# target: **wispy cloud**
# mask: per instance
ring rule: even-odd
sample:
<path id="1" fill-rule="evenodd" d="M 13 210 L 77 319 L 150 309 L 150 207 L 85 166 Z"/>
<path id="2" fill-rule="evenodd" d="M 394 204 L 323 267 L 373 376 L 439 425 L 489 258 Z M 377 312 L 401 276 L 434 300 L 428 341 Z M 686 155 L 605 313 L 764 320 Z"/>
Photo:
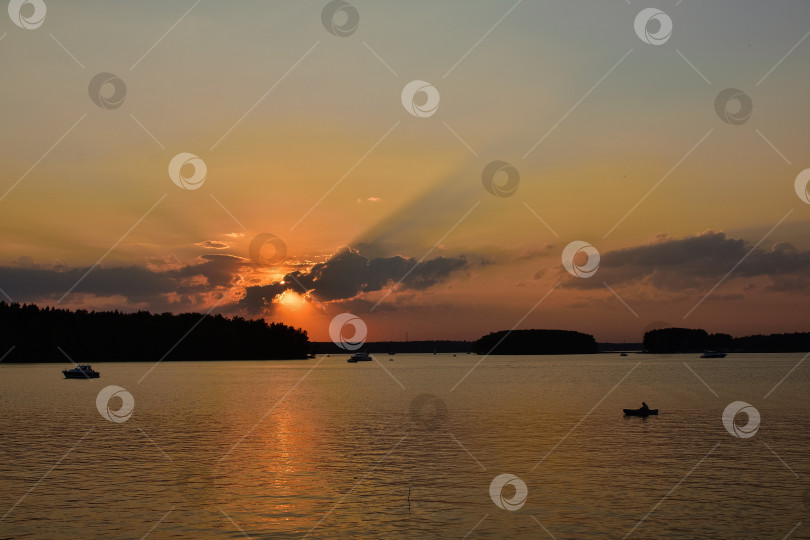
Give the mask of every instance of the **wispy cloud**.
<path id="1" fill-rule="evenodd" d="M 209 249 L 215 249 L 219 250 L 222 249 L 226 249 L 230 247 L 230 244 L 221 241 L 211 240 L 204 240 L 206 241 L 195 242 L 194 245 L 202 247 Z"/>

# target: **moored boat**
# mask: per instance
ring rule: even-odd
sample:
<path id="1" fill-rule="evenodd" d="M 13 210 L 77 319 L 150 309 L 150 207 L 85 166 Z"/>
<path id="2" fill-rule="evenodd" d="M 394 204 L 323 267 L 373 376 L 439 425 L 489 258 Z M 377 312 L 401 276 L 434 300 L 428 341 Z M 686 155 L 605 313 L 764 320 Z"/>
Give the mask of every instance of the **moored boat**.
<path id="1" fill-rule="evenodd" d="M 702 358 L 725 358 L 727 354 L 728 353 L 717 351 L 711 351 L 707 350 L 699 357 Z"/>
<path id="2" fill-rule="evenodd" d="M 360 351 L 352 355 L 352 356 L 346 361 L 350 363 L 354 363 L 362 361 L 371 361 L 372 357 L 368 353 L 364 351 Z"/>
<path id="3" fill-rule="evenodd" d="M 74 368 L 69 370 L 62 370 L 65 379 L 86 379 L 99 378 L 100 373 L 92 369 L 91 365 L 78 365 Z"/>

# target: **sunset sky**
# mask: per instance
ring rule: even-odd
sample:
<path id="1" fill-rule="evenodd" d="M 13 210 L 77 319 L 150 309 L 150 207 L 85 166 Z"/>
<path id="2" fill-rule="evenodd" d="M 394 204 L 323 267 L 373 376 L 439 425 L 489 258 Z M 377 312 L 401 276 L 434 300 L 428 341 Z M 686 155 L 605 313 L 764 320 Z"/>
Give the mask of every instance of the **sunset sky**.
<path id="1" fill-rule="evenodd" d="M 412 339 L 475 339 L 488 332 L 512 328 L 564 328 L 591 333 L 600 341 L 640 341 L 645 329 L 669 324 L 739 334 L 810 330 L 810 206 L 797 195 L 793 181 L 810 163 L 810 4 L 804 1 L 668 1 L 376 2 L 352 0 L 328 19 L 328 1 L 45 2 L 48 10 L 38 27 L 36 1 L 22 6 L 22 22 L 0 13 L 0 118 L 0 239 L 1 299 L 72 308 L 211 312 L 264 318 L 304 328 L 313 340 L 328 340 L 330 320 L 347 311 L 366 321 L 369 341 Z M 588 242 L 600 255 L 599 268 L 589 277 L 574 277 L 562 264 L 563 249 L 574 241 Z M 181 189 L 168 175 L 171 159 L 183 152 L 197 155 L 208 171 L 197 189 Z M 416 95 L 416 117 L 403 106 L 403 89 L 412 81 L 426 81 L 440 96 L 435 112 Z M 648 44 L 633 26 L 641 10 L 655 6 L 673 23 L 671 35 L 661 37 L 660 18 L 647 22 Z M 492 161 L 506 162 L 520 177 L 513 193 L 505 170 L 495 176 L 494 194 L 485 189 L 482 173 Z M 284 242 L 285 258 L 269 244 L 251 254 L 250 243 L 260 233 Z M 91 82 L 100 72 L 116 75 L 126 88 L 105 84 L 93 99 Z M 719 116 L 717 98 L 728 87 L 744 96 L 726 104 L 727 123 Z M 746 98 L 754 108 L 744 119 Z"/>

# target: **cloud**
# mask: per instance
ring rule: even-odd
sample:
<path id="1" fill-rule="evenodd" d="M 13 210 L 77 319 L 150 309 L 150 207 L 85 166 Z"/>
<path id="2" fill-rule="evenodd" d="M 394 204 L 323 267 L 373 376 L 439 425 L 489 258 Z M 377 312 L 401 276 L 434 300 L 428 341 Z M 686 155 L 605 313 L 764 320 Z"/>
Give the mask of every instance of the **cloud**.
<path id="1" fill-rule="evenodd" d="M 222 249 L 226 249 L 230 247 L 230 244 L 221 241 L 211 240 L 204 240 L 206 241 L 195 242 L 194 245 L 210 249 L 215 249 L 219 250 Z"/>
<path id="2" fill-rule="evenodd" d="M 314 265 L 308 270 L 296 270 L 284 276 L 283 280 L 268 285 L 247 287 L 245 298 L 239 303 L 251 311 L 255 312 L 272 303 L 276 296 L 287 290 L 292 290 L 300 293 L 307 292 L 319 301 L 330 301 L 351 299 L 363 293 L 378 291 L 399 281 L 399 290 L 424 290 L 446 280 L 453 272 L 466 268 L 468 263 L 465 257 L 438 257 L 418 263 L 414 258 L 405 258 L 400 256 L 369 258 L 352 249 L 342 249 L 325 261 Z"/>
<path id="3" fill-rule="evenodd" d="M 223 253 L 209 253 L 200 257 L 191 264 L 185 264 L 170 256 L 149 261 L 146 266 L 70 268 L 60 264 L 45 265 L 36 263 L 29 257 L 22 257 L 14 262 L 0 265 L 0 299 L 54 305 L 69 289 L 72 293 L 64 299 L 67 306 L 116 305 L 124 309 L 147 308 L 154 311 L 192 308 L 197 309 L 221 300 L 226 293 L 229 297 L 219 305 L 221 310 L 258 312 L 273 306 L 275 297 L 288 290 L 310 294 L 319 301 L 342 302 L 361 308 L 369 301 L 359 296 L 367 292 L 378 291 L 400 281 L 398 291 L 422 291 L 444 281 L 454 272 L 469 267 L 465 257 L 438 257 L 418 263 L 415 259 L 400 256 L 368 258 L 351 249 L 342 249 L 323 262 L 290 264 L 283 279 L 275 283 L 257 285 L 267 275 L 256 271 L 255 266 L 249 259 Z"/>
<path id="4" fill-rule="evenodd" d="M 199 264 L 188 265 L 176 271 L 176 274 L 181 277 L 197 276 L 198 275 L 205 277 L 209 285 L 216 287 L 228 287 L 232 285 L 236 276 L 242 267 L 250 263 L 248 260 L 242 257 L 226 254 L 209 254 L 199 257 L 203 262 Z"/>
<path id="5" fill-rule="evenodd" d="M 184 265 L 168 264 L 162 270 L 155 266 L 101 267 L 92 268 L 87 267 L 69 268 L 62 265 L 50 265 L 36 264 L 27 256 L 13 263 L 0 266 L 0 286 L 12 300 L 22 302 L 54 303 L 72 288 L 72 294 L 64 299 L 69 303 L 84 294 L 99 297 L 120 297 L 131 305 L 147 305 L 154 309 L 164 309 L 174 302 L 168 299 L 183 297 L 186 303 L 193 304 L 192 297 L 202 297 L 208 295 L 213 289 L 231 287 L 238 280 L 239 270 L 248 263 L 244 258 L 223 254 L 210 254 L 199 258 L 198 262 Z"/>
<path id="6" fill-rule="evenodd" d="M 547 243 L 541 248 L 529 248 L 525 249 L 516 255 L 513 262 L 521 262 L 533 260 L 547 255 L 553 250 L 555 246 Z"/>
<path id="7" fill-rule="evenodd" d="M 566 279 L 566 286 L 570 288 L 588 289 L 604 287 L 602 281 L 612 285 L 646 283 L 660 290 L 673 291 L 711 287 L 734 268 L 730 278 L 768 278 L 770 290 L 788 291 L 807 290 L 810 280 L 807 276 L 807 270 L 810 266 L 810 251 L 799 251 L 789 243 L 777 243 L 767 250 L 759 247 L 751 251 L 753 247 L 743 240 L 730 238 L 724 233 L 710 231 L 681 239 L 659 236 L 654 243 L 603 253 L 596 279 Z"/>

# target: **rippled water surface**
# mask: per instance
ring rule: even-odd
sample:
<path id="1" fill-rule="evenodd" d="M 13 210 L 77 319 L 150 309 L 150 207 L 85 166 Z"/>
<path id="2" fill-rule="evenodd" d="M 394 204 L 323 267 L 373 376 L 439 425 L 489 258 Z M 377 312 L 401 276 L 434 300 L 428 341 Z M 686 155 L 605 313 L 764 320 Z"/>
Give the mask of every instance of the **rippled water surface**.
<path id="1" fill-rule="evenodd" d="M 100 380 L 63 380 L 58 365 L 0 365 L 0 514 L 0 538 L 171 538 L 465 538 L 653 538 L 810 538 L 810 360 L 777 385 L 803 357 L 792 355 L 731 355 L 721 360 L 698 359 L 694 355 L 654 356 L 489 357 L 470 373 L 482 357 L 470 355 L 377 355 L 378 362 L 347 364 L 344 356 L 287 362 L 163 363 L 142 380 L 151 363 L 99 363 Z M 760 412 L 761 424 L 753 438 L 735 438 L 722 425 L 723 410 L 734 401 L 748 402 Z M 96 408 L 97 394 L 108 385 L 121 386 L 135 398 L 133 416 L 121 423 L 107 421 Z M 500 509 L 490 496 L 490 482 L 501 473 L 513 474 L 527 486 L 526 502 L 517 510 Z M 624 418 L 620 409 L 639 406 L 642 400 L 661 411 L 657 418 Z M 515 487 L 506 484 L 501 493 L 507 502 L 515 497 Z"/>

